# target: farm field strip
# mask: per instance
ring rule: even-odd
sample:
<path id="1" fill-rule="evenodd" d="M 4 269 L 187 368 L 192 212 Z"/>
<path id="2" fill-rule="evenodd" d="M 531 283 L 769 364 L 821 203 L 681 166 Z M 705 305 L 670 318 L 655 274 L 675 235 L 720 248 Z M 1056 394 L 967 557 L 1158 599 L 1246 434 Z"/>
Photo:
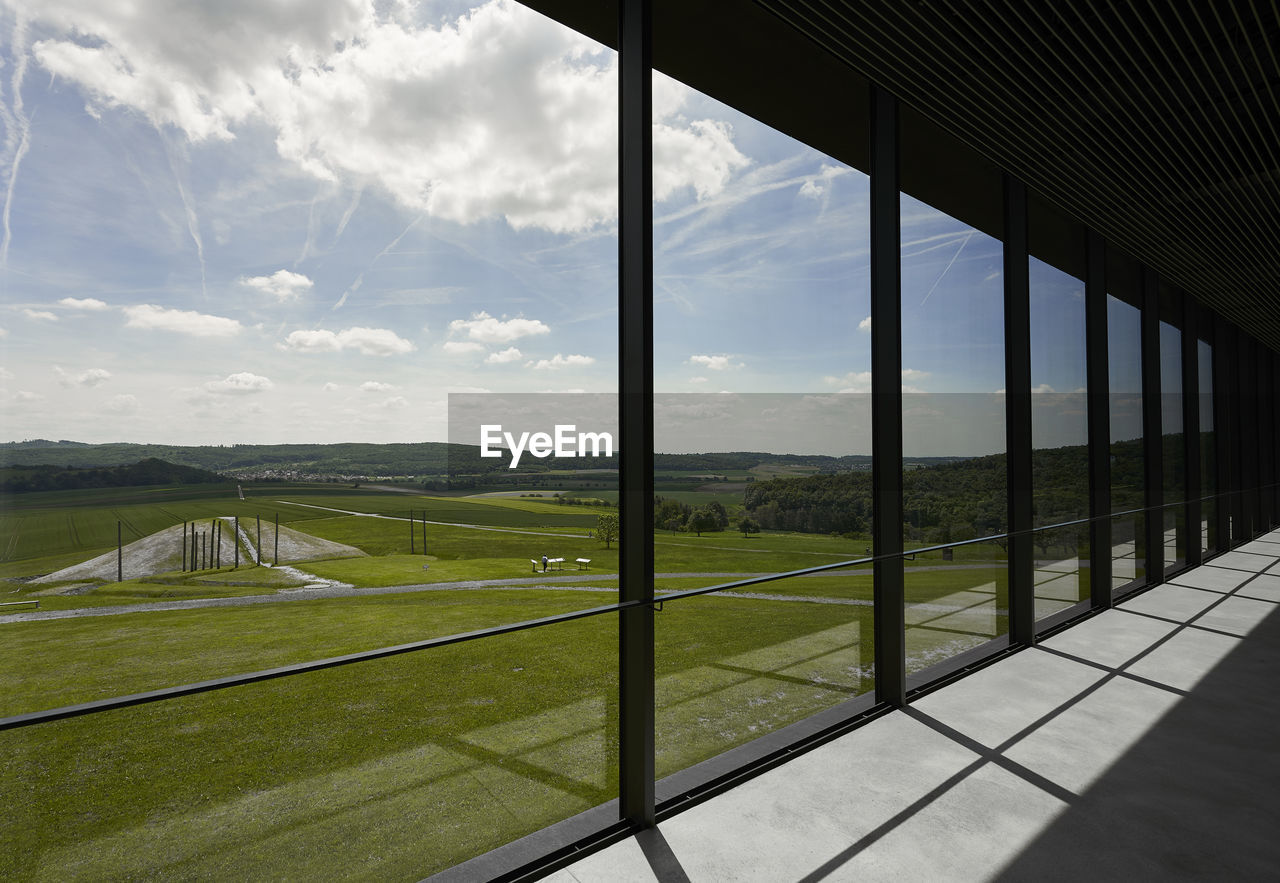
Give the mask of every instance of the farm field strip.
<path id="1" fill-rule="evenodd" d="M 437 521 L 420 519 L 416 519 L 417 523 L 506 533 L 527 534 L 539 536 L 554 536 L 578 539 L 583 538 L 581 534 L 553 533 L 543 530 L 533 530 L 513 528 L 502 528 L 466 523 Z M 350 516 L 378 518 L 382 519 L 399 521 L 407 523 L 410 519 L 405 516 L 400 516 L 354 511 L 289 501 L 275 501 L 283 505 L 291 505 L 323 510 Z"/>

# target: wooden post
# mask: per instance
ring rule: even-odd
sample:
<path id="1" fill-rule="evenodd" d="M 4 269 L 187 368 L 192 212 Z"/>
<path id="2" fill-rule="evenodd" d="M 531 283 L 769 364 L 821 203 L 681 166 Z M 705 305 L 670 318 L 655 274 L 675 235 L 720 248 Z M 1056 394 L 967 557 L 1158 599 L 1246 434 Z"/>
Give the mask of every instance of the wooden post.
<path id="1" fill-rule="evenodd" d="M 214 557 L 214 563 L 215 569 L 220 569 L 221 533 L 221 519 L 215 519 L 215 535 L 214 546 L 215 550 Z"/>
<path id="2" fill-rule="evenodd" d="M 427 525 L 425 515 L 425 510 L 424 510 L 422 522 L 422 548 L 424 557 L 427 553 L 427 545 L 426 541 Z"/>
<path id="3" fill-rule="evenodd" d="M 197 556 L 198 541 L 195 522 L 192 521 L 190 541 L 191 545 L 190 566 L 190 571 L 193 572 L 197 570 L 198 564 L 198 554 Z"/>
<path id="4" fill-rule="evenodd" d="M 411 544 L 411 555 L 415 554 L 415 538 L 416 528 L 414 518 L 414 511 L 412 508 L 409 513 L 410 540 Z"/>
<path id="5" fill-rule="evenodd" d="M 257 536 L 257 562 L 259 565 L 262 563 L 263 551 L 261 533 L 261 522 L 260 515 L 255 515 L 257 528 L 256 530 Z"/>
<path id="6" fill-rule="evenodd" d="M 121 522 L 117 521 L 117 582 L 122 582 L 122 541 Z"/>
<path id="7" fill-rule="evenodd" d="M 278 566 L 279 527 L 278 511 L 275 515 L 275 532 L 274 543 L 273 566 Z"/>
<path id="8" fill-rule="evenodd" d="M 239 535 L 238 522 L 238 516 L 235 516 L 233 544 L 234 554 L 234 568 L 238 569 L 239 559 L 239 554 L 238 539 Z"/>
<path id="9" fill-rule="evenodd" d="M 182 546 L 182 571 L 186 573 L 187 567 L 187 562 L 188 558 L 187 553 L 187 523 L 184 519 L 183 527 Z"/>

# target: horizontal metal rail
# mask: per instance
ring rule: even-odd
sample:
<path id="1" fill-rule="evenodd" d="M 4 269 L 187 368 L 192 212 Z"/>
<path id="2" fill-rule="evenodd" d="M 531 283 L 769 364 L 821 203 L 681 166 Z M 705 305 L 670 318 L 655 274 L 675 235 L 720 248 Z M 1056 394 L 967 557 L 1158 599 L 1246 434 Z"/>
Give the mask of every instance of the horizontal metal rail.
<path id="1" fill-rule="evenodd" d="M 897 558 L 912 559 L 915 555 L 1007 539 L 1011 537 L 1068 527 L 1185 504 L 1191 500 L 1157 507 L 1144 507 L 1011 532 L 906 550 L 900 553 L 872 556 L 728 582 L 711 586 L 665 593 L 649 601 L 634 601 L 604 605 L 550 616 L 334 657 L 73 705 L 0 718 L 0 731 L 7 730 L 209 692 L 378 659 L 617 612 L 629 608 L 651 605 L 661 608 L 667 602 L 827 571 L 833 571 Z M 1247 491 L 1229 491 L 1200 498 L 1199 502 L 1242 494 Z M 1280 483 L 1249 489 L 1259 491 L 1280 487 Z"/>
<path id="2" fill-rule="evenodd" d="M 140 705 L 255 683 L 378 659 L 566 622 L 644 605 L 649 602 L 635 601 L 612 604 L 477 630 L 269 669 L 63 707 L 0 718 L 0 731 Z"/>

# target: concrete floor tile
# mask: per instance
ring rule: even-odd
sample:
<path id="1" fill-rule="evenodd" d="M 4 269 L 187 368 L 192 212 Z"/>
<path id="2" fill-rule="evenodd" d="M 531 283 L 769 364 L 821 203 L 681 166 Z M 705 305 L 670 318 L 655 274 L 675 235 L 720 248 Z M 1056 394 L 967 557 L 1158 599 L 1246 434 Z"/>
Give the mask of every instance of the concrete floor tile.
<path id="1" fill-rule="evenodd" d="M 1182 621 L 1189 619 L 1204 610 L 1220 598 L 1213 592 L 1170 584 L 1163 584 L 1132 598 L 1121 602 L 1119 609 Z"/>
<path id="2" fill-rule="evenodd" d="M 829 870 L 823 881 L 901 880 L 906 881 L 977 881 L 990 879 L 1014 854 L 1031 842 L 1067 808 L 1067 804 L 1015 775 L 991 764 L 984 765 L 861 850 L 856 843 L 831 857 L 822 869 Z"/>
<path id="3" fill-rule="evenodd" d="M 1127 672 L 1180 690 L 1189 691 L 1240 643 L 1239 639 L 1194 628 L 1187 628 L 1177 632 L 1149 654 L 1125 668 Z"/>
<path id="4" fill-rule="evenodd" d="M 1063 709 L 1061 713 L 1006 750 L 1005 756 L 1076 794 L 1081 794 L 1152 727 L 1180 698 L 1178 694 L 1115 676 Z M 1097 739 L 1098 733 L 1105 733 L 1105 739 Z"/>
<path id="5" fill-rule="evenodd" d="M 794 880 L 916 804 L 977 760 L 973 753 L 905 714 L 895 713 L 870 723 L 848 738 L 822 746 L 711 801 L 681 813 L 660 826 L 665 838 L 691 880 Z"/>
<path id="6" fill-rule="evenodd" d="M 1177 625 L 1126 612 L 1118 607 L 1086 620 L 1043 641 L 1042 646 L 1085 659 L 1113 668 L 1119 667 L 1147 649 L 1174 630 Z"/>
<path id="7" fill-rule="evenodd" d="M 945 689 L 927 695 L 915 701 L 913 707 L 988 747 L 995 747 L 1019 733 L 1105 676 L 1105 672 L 1060 656 L 1030 649 L 1016 655 L 1017 665 L 994 665 L 978 671 Z"/>
<path id="8" fill-rule="evenodd" d="M 1195 625 L 1214 629 L 1236 635 L 1246 635 L 1259 623 L 1277 609 L 1277 603 L 1233 596 L 1228 598 L 1195 621 Z"/>
<path id="9" fill-rule="evenodd" d="M 1235 594 L 1239 597 L 1245 597 L 1263 600 L 1280 602 L 1280 576 L 1267 573 L 1258 576 L 1239 588 Z"/>
<path id="10" fill-rule="evenodd" d="M 1170 577 L 1169 583 L 1188 587 L 1208 589 L 1216 591 L 1229 592 L 1249 578 L 1249 574 L 1236 570 L 1216 566 L 1210 563 Z"/>
<path id="11" fill-rule="evenodd" d="M 1213 559 L 1208 565 L 1234 569 L 1251 573 L 1256 573 L 1280 562 L 1280 551 L 1275 554 L 1260 554 L 1237 549 L 1225 553 Z"/>

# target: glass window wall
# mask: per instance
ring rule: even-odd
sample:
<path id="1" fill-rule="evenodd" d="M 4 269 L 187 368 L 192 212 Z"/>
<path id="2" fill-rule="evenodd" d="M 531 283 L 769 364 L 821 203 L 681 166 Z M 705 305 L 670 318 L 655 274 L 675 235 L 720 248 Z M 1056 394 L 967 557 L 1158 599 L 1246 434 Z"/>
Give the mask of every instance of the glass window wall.
<path id="1" fill-rule="evenodd" d="M 792 138 L 659 72 L 654 74 L 654 588 L 657 596 L 871 556 L 869 177 L 852 165 Z M 873 689 L 873 579 L 868 564 L 857 568 L 737 587 L 709 595 L 669 601 L 656 619 L 656 773 L 666 776 Z M 693 146 L 672 129 L 680 119 L 700 134 Z M 696 147 L 698 181 L 680 182 Z"/>
<path id="2" fill-rule="evenodd" d="M 1087 601 L 1090 594 L 1089 581 L 1088 524 L 1057 528 L 1050 526 L 1089 517 L 1085 308 L 1084 275 L 1084 230 L 1038 200 L 1032 198 L 1029 222 L 1030 263 L 1029 271 L 1032 413 L 1032 470 L 1035 618 L 1040 619 Z"/>
<path id="3" fill-rule="evenodd" d="M 1186 450 L 1184 426 L 1182 383 L 1182 331 L 1168 323 L 1159 322 L 1160 348 L 1162 445 L 1163 493 L 1162 530 L 1164 546 L 1163 561 L 1165 574 L 1172 573 L 1186 566 Z"/>
<path id="4" fill-rule="evenodd" d="M 1001 175 L 917 117 L 903 113 L 901 198 L 903 510 L 906 550 L 989 537 L 1007 531 L 1007 476 L 1004 395 L 1004 291 Z M 1003 538 L 913 556 L 905 565 L 907 673 L 914 674 L 1008 633 L 1008 548 Z"/>
<path id="5" fill-rule="evenodd" d="M 1141 316 L 1140 310 L 1114 295 L 1108 295 L 1108 337 L 1110 446 L 1112 534 L 1112 591 L 1119 593 L 1146 582 L 1146 554 L 1145 517 L 1142 510 L 1145 505 Z"/>

